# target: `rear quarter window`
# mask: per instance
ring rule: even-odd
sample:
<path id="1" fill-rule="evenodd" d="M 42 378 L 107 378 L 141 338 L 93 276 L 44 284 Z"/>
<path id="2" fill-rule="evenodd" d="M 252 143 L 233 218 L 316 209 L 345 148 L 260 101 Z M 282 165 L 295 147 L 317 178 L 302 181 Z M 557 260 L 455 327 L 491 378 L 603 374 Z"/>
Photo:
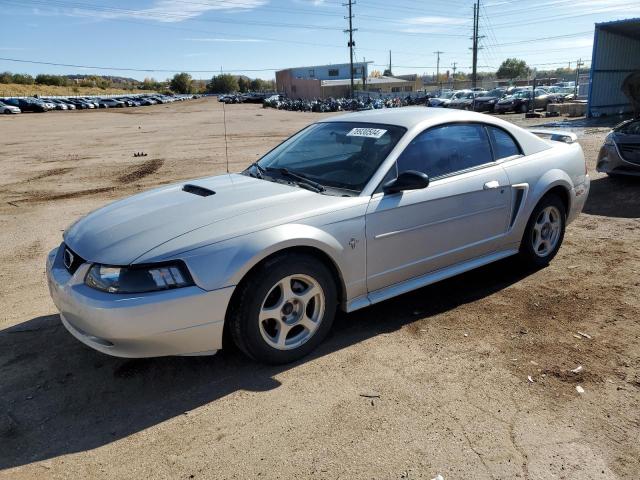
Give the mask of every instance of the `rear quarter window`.
<path id="1" fill-rule="evenodd" d="M 522 155 L 522 151 L 520 147 L 514 139 L 508 132 L 496 127 L 487 127 L 492 144 L 494 156 L 494 160 L 498 160 L 517 155 Z"/>

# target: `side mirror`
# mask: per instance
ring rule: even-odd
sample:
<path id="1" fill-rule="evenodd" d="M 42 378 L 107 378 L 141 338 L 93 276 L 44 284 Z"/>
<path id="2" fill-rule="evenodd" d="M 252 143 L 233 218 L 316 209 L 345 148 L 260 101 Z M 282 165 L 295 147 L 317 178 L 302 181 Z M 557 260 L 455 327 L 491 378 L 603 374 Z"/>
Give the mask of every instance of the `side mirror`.
<path id="1" fill-rule="evenodd" d="M 386 194 L 390 194 L 408 190 L 416 190 L 426 188 L 429 184 L 429 177 L 424 173 L 412 170 L 408 170 L 403 172 L 396 178 L 383 185 L 383 192 Z"/>

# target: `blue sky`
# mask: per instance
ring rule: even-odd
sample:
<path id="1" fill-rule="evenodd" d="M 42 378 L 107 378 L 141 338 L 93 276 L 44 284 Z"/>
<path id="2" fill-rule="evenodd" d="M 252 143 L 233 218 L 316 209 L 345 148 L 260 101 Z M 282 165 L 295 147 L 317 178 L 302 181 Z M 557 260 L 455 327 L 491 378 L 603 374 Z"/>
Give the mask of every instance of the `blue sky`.
<path id="1" fill-rule="evenodd" d="M 42 65 L 0 60 L 0 71 L 35 73 L 93 73 L 164 79 L 179 71 L 191 71 L 194 78 L 209 78 L 218 71 L 246 74 L 251 77 L 272 78 L 274 69 L 317 64 L 348 62 L 345 8 L 339 0 L 0 0 L 3 20 L 0 32 L 0 57 L 14 59 L 77 65 L 153 70 L 149 72 Z M 482 50 L 479 57 L 480 70 L 494 70 L 504 58 L 516 56 L 539 68 L 551 68 L 590 59 L 594 23 L 640 16 L 640 0 L 482 0 L 481 19 Z M 436 51 L 441 51 L 441 71 L 447 71 L 455 61 L 460 71 L 470 71 L 473 0 L 358 0 L 353 9 L 357 60 L 373 60 L 376 69 L 383 70 L 391 49 L 395 74 L 436 72 Z"/>

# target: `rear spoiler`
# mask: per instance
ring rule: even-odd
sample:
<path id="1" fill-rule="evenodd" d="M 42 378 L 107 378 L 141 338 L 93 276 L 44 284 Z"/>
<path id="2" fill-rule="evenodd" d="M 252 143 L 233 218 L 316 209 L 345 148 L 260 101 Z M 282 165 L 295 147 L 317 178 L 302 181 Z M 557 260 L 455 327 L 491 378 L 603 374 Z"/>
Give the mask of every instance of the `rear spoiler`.
<path id="1" fill-rule="evenodd" d="M 576 133 L 555 130 L 539 129 L 528 129 L 528 131 L 538 136 L 542 137 L 547 138 L 552 141 L 564 142 L 569 144 L 573 143 L 577 141 L 577 137 Z"/>

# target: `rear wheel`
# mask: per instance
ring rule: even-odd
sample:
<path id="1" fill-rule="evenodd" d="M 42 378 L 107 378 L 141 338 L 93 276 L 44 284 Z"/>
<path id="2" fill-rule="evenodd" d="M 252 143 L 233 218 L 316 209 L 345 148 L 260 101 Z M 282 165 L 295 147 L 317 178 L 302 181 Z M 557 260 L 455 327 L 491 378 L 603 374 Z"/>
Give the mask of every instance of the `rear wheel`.
<path id="1" fill-rule="evenodd" d="M 528 111 L 528 106 L 525 104 L 521 104 L 519 108 L 520 112 L 523 113 L 527 113 Z"/>
<path id="2" fill-rule="evenodd" d="M 337 289 L 331 272 L 324 264 L 311 256 L 297 253 L 277 255 L 263 263 L 240 284 L 228 319 L 230 332 L 235 344 L 250 357 L 263 362 L 277 364 L 292 362 L 308 354 L 320 344 L 330 330 L 335 314 L 337 303 Z"/>
<path id="3" fill-rule="evenodd" d="M 556 194 L 547 194 L 539 203 L 534 210 L 527 225 L 520 247 L 520 256 L 528 265 L 536 267 L 544 267 L 555 257 L 563 241 L 566 224 L 566 209 L 561 199 Z"/>

